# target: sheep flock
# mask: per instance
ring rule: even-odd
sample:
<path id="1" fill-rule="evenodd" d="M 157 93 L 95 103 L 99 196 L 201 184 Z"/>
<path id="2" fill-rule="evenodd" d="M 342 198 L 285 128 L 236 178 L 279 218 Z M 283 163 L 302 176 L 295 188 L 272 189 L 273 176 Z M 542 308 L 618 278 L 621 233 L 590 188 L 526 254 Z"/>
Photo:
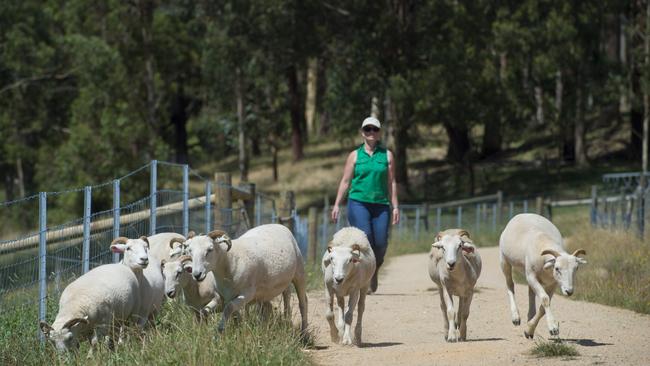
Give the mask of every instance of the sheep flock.
<path id="1" fill-rule="evenodd" d="M 238 238 L 231 239 L 226 232 L 219 230 L 197 235 L 191 232 L 186 237 L 177 233 L 164 233 L 136 238 L 117 237 L 110 245 L 111 250 L 124 258 L 118 263 L 100 265 L 77 278 L 66 287 L 60 296 L 58 312 L 52 324 L 40 321 L 40 330 L 51 345 L 61 352 L 77 350 L 81 341 L 88 341 L 93 345 L 103 341 L 111 348 L 121 341 L 123 327 L 131 325 L 145 333 L 165 301 L 173 301 L 174 306 L 188 306 L 200 321 L 213 314 L 221 313 L 217 328 L 218 333 L 226 332 L 229 319 L 249 304 L 257 304 L 261 310 L 272 311 L 271 301 L 281 296 L 284 306 L 284 316 L 291 317 L 291 293 L 295 289 L 301 318 L 300 329 L 303 335 L 308 331 L 308 304 L 304 261 L 295 238 L 289 229 L 279 224 L 268 224 L 252 228 Z M 518 327 L 521 322 L 514 296 L 513 268 L 523 273 L 529 287 L 529 310 L 523 333 L 526 338 L 532 338 L 538 323 L 545 314 L 549 334 L 559 336 L 559 323 L 551 309 L 551 299 L 558 288 L 563 295 L 570 296 L 575 292 L 574 283 L 577 268 L 586 263 L 584 250 L 579 249 L 569 254 L 559 231 L 547 218 L 533 214 L 520 214 L 512 218 L 503 231 L 499 239 L 500 266 L 505 278 L 505 285 L 512 323 Z M 333 236 L 322 256 L 321 267 L 323 271 L 325 319 L 316 326 L 328 324 L 332 343 L 362 346 L 362 325 L 369 285 L 376 266 L 375 255 L 364 232 L 354 227 L 344 227 Z M 434 236 L 428 256 L 428 274 L 438 289 L 446 342 L 471 341 L 468 324 L 474 289 L 482 269 L 481 256 L 468 231 L 461 228 L 449 228 Z M 174 301 L 181 296 L 183 301 Z"/>

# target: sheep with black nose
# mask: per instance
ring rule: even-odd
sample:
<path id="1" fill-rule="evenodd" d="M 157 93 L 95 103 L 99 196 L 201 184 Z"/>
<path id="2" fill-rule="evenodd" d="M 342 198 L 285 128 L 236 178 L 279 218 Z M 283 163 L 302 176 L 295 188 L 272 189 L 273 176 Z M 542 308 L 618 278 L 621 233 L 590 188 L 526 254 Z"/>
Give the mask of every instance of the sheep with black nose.
<path id="1" fill-rule="evenodd" d="M 353 227 L 346 227 L 338 231 L 333 237 L 322 260 L 322 269 L 324 273 L 326 308 L 326 318 L 329 324 L 332 343 L 340 342 L 345 345 L 361 345 L 363 315 L 365 310 L 365 298 L 376 267 L 376 260 L 366 235 L 363 231 Z M 357 308 L 357 320 L 354 332 L 354 340 L 351 335 L 351 325 L 355 308 Z M 335 298 L 337 302 L 338 320 L 335 319 L 333 304 Z M 345 299 L 348 295 L 348 305 L 345 309 Z"/>
<path id="2" fill-rule="evenodd" d="M 465 341 L 467 334 L 467 321 L 474 292 L 474 288 L 482 268 L 481 258 L 472 242 L 468 231 L 461 229 L 448 229 L 438 234 L 429 254 L 428 270 L 431 279 L 438 287 L 446 340 L 450 342 Z M 459 296 L 459 302 L 458 311 L 455 310 L 453 296 Z"/>
<path id="3" fill-rule="evenodd" d="M 512 279 L 512 267 L 523 270 L 529 287 L 529 299 L 528 322 L 523 335 L 532 340 L 537 324 L 545 314 L 550 335 L 559 336 L 559 325 L 551 311 L 550 304 L 551 299 L 558 285 L 564 295 L 571 296 L 574 292 L 574 281 L 576 272 L 580 265 L 588 263 L 579 255 L 587 255 L 583 249 L 579 249 L 570 254 L 566 250 L 562 236 L 557 227 L 544 217 L 536 214 L 519 214 L 512 218 L 506 226 L 500 237 L 500 264 L 506 280 L 513 324 L 520 325 L 520 318 L 514 297 L 514 283 Z M 536 297 L 541 304 L 536 312 Z"/>

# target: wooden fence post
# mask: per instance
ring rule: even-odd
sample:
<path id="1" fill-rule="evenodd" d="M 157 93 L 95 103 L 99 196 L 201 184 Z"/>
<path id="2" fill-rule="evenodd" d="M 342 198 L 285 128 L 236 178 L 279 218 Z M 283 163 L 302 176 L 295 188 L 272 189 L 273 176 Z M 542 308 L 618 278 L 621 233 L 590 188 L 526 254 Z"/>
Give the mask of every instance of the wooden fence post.
<path id="1" fill-rule="evenodd" d="M 536 199 L 536 210 L 537 214 L 542 215 L 544 214 L 543 205 L 543 199 L 541 196 L 537 196 Z"/>
<path id="2" fill-rule="evenodd" d="M 314 262 L 312 263 L 317 263 L 318 251 L 318 241 L 317 234 L 318 230 L 317 209 L 316 207 L 310 207 L 308 211 L 308 251 L 307 256 L 308 260 Z"/>
<path id="3" fill-rule="evenodd" d="M 503 205 L 503 192 L 500 190 L 498 190 L 497 193 L 497 205 L 496 210 L 497 212 L 496 223 L 499 224 L 501 220 Z"/>
<path id="4" fill-rule="evenodd" d="M 596 185 L 592 185 L 591 192 L 591 203 L 590 214 L 591 222 L 592 226 L 598 225 L 597 224 L 598 201 L 597 192 L 597 187 Z"/>
<path id="5" fill-rule="evenodd" d="M 256 201 L 256 186 L 254 183 L 246 182 L 242 182 L 239 186 L 250 194 L 248 198 L 244 200 L 244 205 L 246 212 L 251 224 L 250 225 L 251 227 L 255 226 L 255 221 L 256 213 L 255 209 Z"/>
<path id="6" fill-rule="evenodd" d="M 289 228 L 293 234 L 294 231 L 294 223 L 293 212 L 295 208 L 295 195 L 293 191 L 283 191 L 280 196 L 279 219 L 280 223 Z"/>
<path id="7" fill-rule="evenodd" d="M 214 211 L 215 223 L 215 227 L 224 230 L 230 234 L 232 234 L 232 190 L 231 192 L 232 183 L 231 174 L 226 172 L 217 172 L 215 175 L 216 186 L 215 195 L 215 206 Z"/>

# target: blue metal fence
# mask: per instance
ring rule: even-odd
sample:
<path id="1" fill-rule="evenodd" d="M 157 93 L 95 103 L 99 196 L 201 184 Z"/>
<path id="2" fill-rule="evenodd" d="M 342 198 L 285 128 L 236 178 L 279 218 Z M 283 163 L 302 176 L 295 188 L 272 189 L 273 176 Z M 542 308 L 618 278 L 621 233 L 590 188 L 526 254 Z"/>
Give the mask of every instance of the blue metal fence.
<path id="1" fill-rule="evenodd" d="M 122 177 L 97 185 L 57 192 L 42 192 L 36 195 L 13 201 L 0 203 L 0 217 L 10 218 L 13 225 L 0 227 L 0 315 L 27 306 L 38 306 L 38 320 L 45 320 L 48 301 L 56 301 L 67 283 L 98 265 L 119 261 L 119 255 L 112 253 L 109 246 L 113 239 L 120 236 L 135 237 L 168 231 L 179 232 L 186 235 L 190 229 L 199 232 L 208 232 L 216 226 L 213 213 L 215 196 L 212 192 L 212 183 L 186 165 L 163 162 L 155 160 Z M 256 192 L 254 219 L 249 220 L 242 205 L 219 209 L 230 211 L 230 222 L 225 229 L 233 237 L 238 237 L 251 226 L 278 221 L 273 197 Z M 140 191 L 145 178 L 149 181 L 150 192 L 133 194 Z M 100 197 L 111 206 L 102 211 L 100 205 L 93 204 Z M 82 202 L 81 209 L 75 214 L 76 202 Z M 34 223 L 33 217 L 38 217 L 38 222 Z"/>

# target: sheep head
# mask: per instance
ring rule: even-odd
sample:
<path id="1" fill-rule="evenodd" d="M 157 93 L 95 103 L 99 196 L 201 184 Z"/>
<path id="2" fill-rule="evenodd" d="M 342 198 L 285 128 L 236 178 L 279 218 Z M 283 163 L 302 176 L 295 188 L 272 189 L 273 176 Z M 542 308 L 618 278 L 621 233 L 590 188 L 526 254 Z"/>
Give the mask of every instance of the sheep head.
<path id="1" fill-rule="evenodd" d="M 342 284 L 345 280 L 355 269 L 360 260 L 360 246 L 354 243 L 351 247 L 347 246 L 328 246 L 328 252 L 324 255 L 328 258 L 322 262 L 328 261 L 327 265 L 332 267 L 333 282 L 335 286 Z"/>
<path id="2" fill-rule="evenodd" d="M 88 316 L 81 318 L 76 318 L 68 320 L 60 329 L 56 329 L 42 320 L 39 325 L 42 332 L 47 340 L 60 352 L 75 350 L 79 349 L 79 341 L 81 334 L 89 323 Z M 56 321 L 54 325 L 56 326 Z"/>
<path id="3" fill-rule="evenodd" d="M 464 253 L 475 253 L 475 247 L 469 239 L 469 232 L 462 230 L 452 234 L 448 234 L 449 230 L 446 231 L 439 233 L 437 237 L 438 240 L 432 244 L 432 247 L 436 248 L 442 251 L 447 266 L 447 270 L 452 271 L 460 257 Z"/>
<path id="4" fill-rule="evenodd" d="M 553 277 L 560 286 L 561 291 L 564 295 L 571 296 L 574 291 L 574 285 L 576 273 L 579 265 L 587 263 L 585 259 L 577 256 L 582 255 L 586 255 L 586 251 L 583 249 L 576 250 L 572 255 L 565 252 L 561 252 L 551 249 L 546 249 L 541 252 L 541 256 L 551 255 L 551 258 L 546 258 L 544 261 L 543 270 L 552 270 Z"/>
<path id="5" fill-rule="evenodd" d="M 124 257 L 122 263 L 133 269 L 143 269 L 147 267 L 149 260 L 148 256 L 149 244 L 147 237 L 142 237 L 138 239 L 129 239 L 125 237 L 119 237 L 114 239 L 110 247 L 112 252 L 117 253 L 123 253 Z"/>

